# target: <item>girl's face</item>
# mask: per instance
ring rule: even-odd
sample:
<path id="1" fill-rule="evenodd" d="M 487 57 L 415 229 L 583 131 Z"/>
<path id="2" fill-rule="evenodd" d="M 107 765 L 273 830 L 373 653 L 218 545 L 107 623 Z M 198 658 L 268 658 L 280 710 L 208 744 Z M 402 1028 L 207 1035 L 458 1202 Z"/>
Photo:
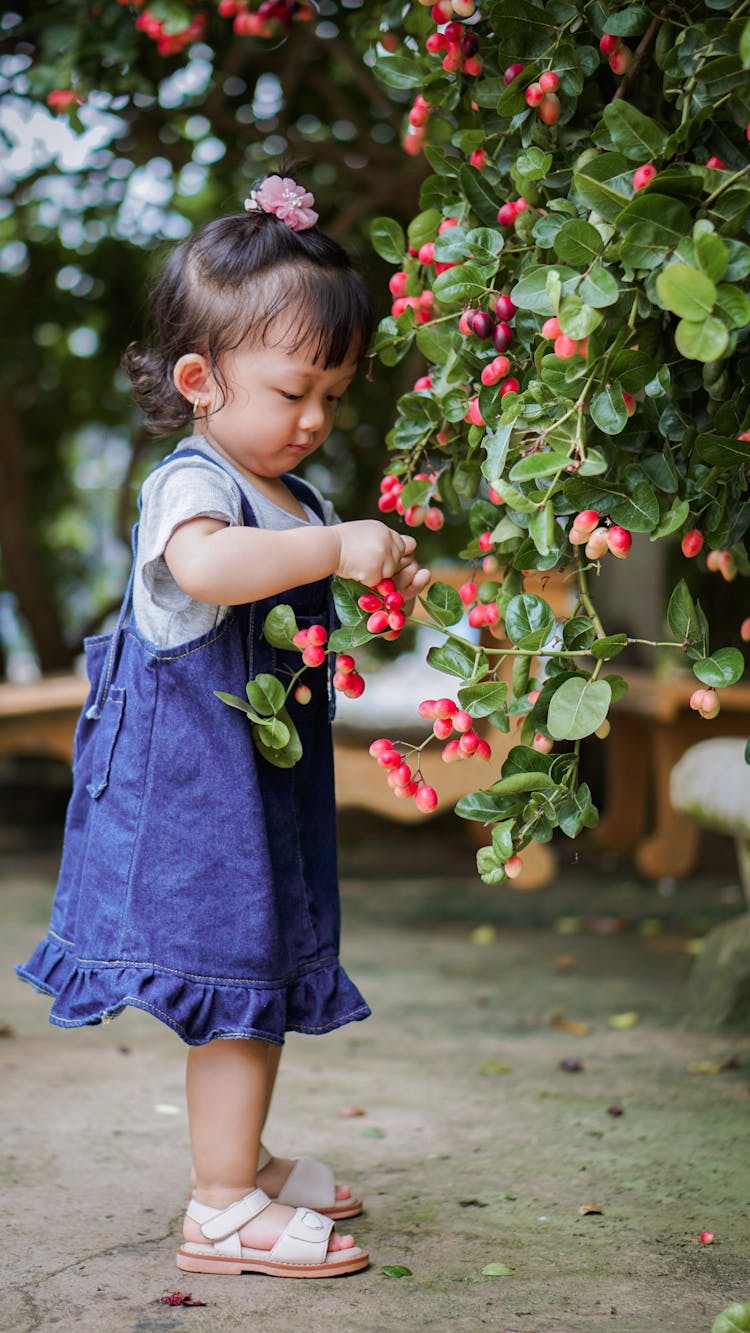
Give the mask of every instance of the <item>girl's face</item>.
<path id="1" fill-rule="evenodd" d="M 222 393 L 211 376 L 206 385 L 212 390 L 206 418 L 199 414 L 195 431 L 205 436 L 226 457 L 251 477 L 274 478 L 293 469 L 324 442 L 331 430 L 337 404 L 356 373 L 359 361 L 353 358 L 336 367 L 326 369 L 312 359 L 311 347 L 290 353 L 281 345 L 237 348 L 221 357 L 220 368 L 226 388 L 226 401 L 222 404 Z"/>

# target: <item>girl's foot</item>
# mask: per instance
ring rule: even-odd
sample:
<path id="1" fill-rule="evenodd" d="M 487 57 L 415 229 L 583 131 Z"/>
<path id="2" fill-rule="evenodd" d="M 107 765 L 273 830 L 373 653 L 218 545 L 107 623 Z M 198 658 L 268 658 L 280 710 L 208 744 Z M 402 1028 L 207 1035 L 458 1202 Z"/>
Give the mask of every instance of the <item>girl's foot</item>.
<path id="1" fill-rule="evenodd" d="M 278 1196 L 286 1182 L 295 1164 L 295 1160 L 272 1156 L 264 1166 L 257 1172 L 257 1185 L 273 1198 Z M 349 1185 L 335 1185 L 335 1199 L 337 1203 L 344 1203 L 351 1199 L 352 1193 Z"/>
<path id="2" fill-rule="evenodd" d="M 327 1195 L 328 1201 L 324 1204 L 311 1194 L 309 1199 L 292 1199 L 293 1206 L 307 1206 L 324 1212 L 333 1217 L 338 1216 L 342 1219 L 358 1215 L 363 1209 L 361 1201 L 352 1199 L 352 1191 L 348 1185 L 337 1185 L 333 1188 L 331 1168 L 323 1168 L 317 1165 L 315 1172 L 325 1170 L 329 1180 Z M 261 1144 L 261 1160 L 263 1165 L 258 1168 L 256 1184 L 272 1199 L 276 1199 L 282 1190 L 299 1159 L 287 1159 L 271 1156 Z M 196 1190 L 196 1174 L 193 1166 L 191 1170 L 191 1193 Z M 331 1188 L 334 1193 L 335 1203 L 331 1205 L 330 1198 Z"/>
<path id="3" fill-rule="evenodd" d="M 239 1236 L 242 1245 L 250 1249 L 271 1250 L 294 1215 L 295 1209 L 272 1202 L 267 1208 L 240 1229 Z M 205 1238 L 198 1223 L 186 1215 L 183 1225 L 183 1235 L 186 1242 L 205 1243 Z M 349 1249 L 354 1246 L 354 1238 L 350 1235 L 338 1235 L 335 1230 L 331 1232 L 328 1248 L 328 1253 Z M 232 1201 L 231 1197 L 210 1196 L 200 1191 L 196 1196 L 200 1202 L 207 1203 L 215 1207 L 227 1207 Z M 236 1197 L 242 1197 L 242 1191 Z"/>

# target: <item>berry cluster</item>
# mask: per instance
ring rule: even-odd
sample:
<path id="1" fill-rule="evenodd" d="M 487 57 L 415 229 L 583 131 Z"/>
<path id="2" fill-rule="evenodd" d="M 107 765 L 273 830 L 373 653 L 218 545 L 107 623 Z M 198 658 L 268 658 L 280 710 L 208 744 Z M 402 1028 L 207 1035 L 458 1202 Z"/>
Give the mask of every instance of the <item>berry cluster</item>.
<path id="1" fill-rule="evenodd" d="M 356 670 L 355 659 L 349 654 L 343 653 L 336 656 L 333 686 L 349 698 L 359 698 L 364 691 L 365 683 L 363 678 Z"/>
<path id="2" fill-rule="evenodd" d="M 421 151 L 425 136 L 427 123 L 433 107 L 420 92 L 416 97 L 408 114 L 409 127 L 401 145 L 409 155 L 416 155 Z"/>
<path id="3" fill-rule="evenodd" d="M 414 312 L 415 323 L 427 323 L 433 318 L 435 297 L 431 289 L 424 289 L 419 296 L 413 295 L 407 296 L 408 276 L 402 269 L 391 276 L 389 283 L 389 288 L 394 298 L 391 308 L 391 313 L 394 318 L 398 318 L 407 308 L 411 308 Z"/>
<path id="4" fill-rule="evenodd" d="M 576 355 L 587 357 L 588 339 L 573 339 L 563 333 L 557 317 L 553 316 L 543 323 L 540 330 L 542 337 L 548 340 L 553 340 L 555 355 L 560 359 L 568 359 Z"/>
<path id="5" fill-rule="evenodd" d="M 459 596 L 463 604 L 468 609 L 468 621 L 473 628 L 492 627 L 500 624 L 501 617 L 495 598 L 497 590 L 497 582 L 484 582 L 479 588 L 472 578 L 463 583 L 458 590 Z"/>
<path id="6" fill-rule="evenodd" d="M 719 572 L 725 581 L 730 582 L 734 580 L 738 572 L 736 561 L 732 551 L 727 549 L 709 551 L 706 558 L 707 567 L 712 572 Z"/>
<path id="7" fill-rule="evenodd" d="M 382 768 L 388 770 L 388 784 L 397 798 L 413 798 L 418 809 L 424 813 L 429 813 L 437 807 L 438 799 L 436 791 L 422 780 L 419 770 L 413 772 L 404 756 L 389 738 L 379 738 L 370 745 L 369 752 Z"/>
<path id="8" fill-rule="evenodd" d="M 405 508 L 401 497 L 405 484 L 392 474 L 387 474 L 380 483 L 381 494 L 378 503 L 379 510 L 385 513 L 394 511 L 403 517 L 407 526 L 416 527 L 424 524 L 430 531 L 439 531 L 445 522 L 442 510 L 432 503 L 413 504 Z M 438 472 L 416 474 L 413 480 L 427 482 L 434 486 L 438 479 Z M 422 377 L 427 383 L 416 382 L 415 388 L 431 388 L 429 377 Z"/>
<path id="9" fill-rule="evenodd" d="M 473 728 L 473 720 L 468 712 L 459 708 L 458 704 L 450 698 L 443 698 L 436 700 L 425 700 L 420 703 L 418 709 L 420 716 L 433 723 L 433 733 L 438 740 L 445 741 L 442 751 L 442 760 L 447 763 L 453 762 L 475 755 L 482 760 L 489 760 L 491 756 L 491 747 Z M 452 736 L 453 731 L 457 734 L 457 738 Z"/>
<path id="10" fill-rule="evenodd" d="M 358 604 L 361 610 L 368 614 L 367 629 L 371 634 L 379 635 L 388 640 L 394 640 L 398 638 L 406 622 L 406 618 L 403 611 L 404 599 L 392 579 L 384 578 L 375 587 L 373 591 L 362 594 L 358 599 Z"/>
<path id="11" fill-rule="evenodd" d="M 136 20 L 136 28 L 143 32 L 157 44 L 158 55 L 166 57 L 181 53 L 186 47 L 202 38 L 206 28 L 206 16 L 198 13 L 187 26 L 177 31 L 168 31 L 168 25 L 147 9 L 143 9 Z"/>
<path id="12" fill-rule="evenodd" d="M 442 30 L 430 35 L 425 44 L 428 52 L 442 56 L 442 67 L 446 73 L 464 73 L 469 76 L 476 77 L 482 72 L 483 64 L 479 51 L 479 40 L 475 33 L 466 30 L 461 22 L 448 21 L 442 16 L 446 10 L 446 4 L 439 3 L 433 7 L 433 15 L 438 23 L 446 25 Z M 451 0 L 450 8 L 456 13 L 456 4 L 465 9 L 472 0 Z M 461 17 L 471 17 L 462 13 Z"/>
<path id="13" fill-rule="evenodd" d="M 626 559 L 632 546 L 632 536 L 628 530 L 611 522 L 609 518 L 601 518 L 595 510 L 586 510 L 578 513 L 575 517 L 568 534 L 571 544 L 576 546 L 585 544 L 585 554 L 590 559 L 599 561 L 608 551 L 619 559 Z"/>
<path id="14" fill-rule="evenodd" d="M 508 201 L 502 205 L 498 211 L 497 217 L 498 223 L 502 226 L 512 226 L 515 222 L 518 216 L 529 208 L 529 203 L 524 197 L 518 197 L 517 199 Z"/>
<path id="15" fill-rule="evenodd" d="M 249 10 L 247 0 L 219 0 L 218 13 L 223 17 L 232 19 L 234 32 L 238 35 L 267 38 L 275 36 L 279 28 L 288 33 L 294 19 L 308 21 L 313 15 L 313 7 L 302 0 L 263 0 L 255 12 Z"/>
<path id="16" fill-rule="evenodd" d="M 717 716 L 720 710 L 720 702 L 715 690 L 708 688 L 698 688 L 692 694 L 689 701 L 690 708 L 697 712 L 705 719 L 710 720 Z"/>
<path id="17" fill-rule="evenodd" d="M 600 40 L 599 46 L 602 54 L 607 56 L 609 65 L 614 74 L 620 75 L 625 73 L 629 68 L 632 62 L 632 52 L 623 42 L 620 37 L 605 31 Z"/>
<path id="18" fill-rule="evenodd" d="M 560 84 L 559 75 L 554 71 L 550 70 L 542 73 L 537 82 L 532 82 L 525 91 L 525 99 L 528 106 L 536 109 L 539 117 L 544 124 L 551 125 L 556 123 L 559 118 L 561 109 L 560 101 L 556 94 Z"/>
<path id="19" fill-rule="evenodd" d="M 328 635 L 326 628 L 318 623 L 305 629 L 299 630 L 293 636 L 294 645 L 302 650 L 302 661 L 306 667 L 317 667 L 324 663 L 328 655 L 327 643 Z M 339 654 L 336 658 L 333 684 L 335 688 L 351 698 L 358 698 L 365 691 L 365 680 L 355 669 L 356 665 L 354 658 L 348 654 Z M 295 688 L 294 694 L 298 703 L 305 704 L 310 701 L 311 692 L 308 686 L 302 683 Z"/>

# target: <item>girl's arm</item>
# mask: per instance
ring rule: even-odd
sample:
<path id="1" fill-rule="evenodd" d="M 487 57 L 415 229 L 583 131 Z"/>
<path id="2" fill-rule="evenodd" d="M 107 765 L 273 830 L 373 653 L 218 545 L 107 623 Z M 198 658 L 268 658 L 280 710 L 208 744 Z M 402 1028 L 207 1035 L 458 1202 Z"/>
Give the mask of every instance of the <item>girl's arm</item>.
<path id="1" fill-rule="evenodd" d="M 328 526 L 317 525 L 281 530 L 231 526 L 206 517 L 193 519 L 180 525 L 168 542 L 163 556 L 174 580 L 190 598 L 216 605 L 236 605 L 275 595 L 335 573 L 370 586 L 415 564 L 408 559 L 416 544 L 412 536 L 398 534 L 377 520 L 364 520 Z"/>

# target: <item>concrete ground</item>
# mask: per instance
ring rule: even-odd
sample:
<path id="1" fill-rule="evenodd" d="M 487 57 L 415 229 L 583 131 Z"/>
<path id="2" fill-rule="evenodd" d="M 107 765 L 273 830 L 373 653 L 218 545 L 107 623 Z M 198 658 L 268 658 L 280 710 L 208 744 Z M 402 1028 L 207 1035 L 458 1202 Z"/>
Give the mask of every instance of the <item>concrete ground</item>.
<path id="1" fill-rule="evenodd" d="M 131 1010 L 107 1026 L 66 1032 L 46 1023 L 47 1001 L 13 979 L 12 964 L 26 957 L 45 927 L 56 863 L 55 845 L 0 844 L 0 994 L 4 1233 L 0 1283 L 0 1328 L 17 1333 L 54 1329 L 122 1333 L 156 1330 L 244 1330 L 375 1333 L 399 1329 L 505 1333 L 708 1333 L 714 1316 L 732 1301 L 750 1300 L 750 1034 L 696 1035 L 683 1025 L 684 990 L 695 932 L 741 909 L 732 873 L 655 889 L 564 846 L 560 881 L 537 894 L 485 888 L 472 877 L 470 854 L 439 825 L 405 835 L 372 823 L 344 827 L 344 961 L 373 1006 L 374 1018 L 319 1039 L 290 1037 L 266 1141 L 280 1152 L 306 1152 L 330 1161 L 366 1197 L 367 1213 L 345 1226 L 372 1252 L 370 1271 L 343 1279 L 306 1282 L 180 1274 L 174 1265 L 190 1162 L 182 1087 L 185 1050 L 173 1034 L 147 1015 Z M 179 1288 L 204 1307 L 166 1307 L 159 1298 Z M 411 1276 L 387 1276 L 392 1265 L 408 1266 Z M 711 1246 L 698 1240 L 706 1228 L 717 1237 Z"/>

